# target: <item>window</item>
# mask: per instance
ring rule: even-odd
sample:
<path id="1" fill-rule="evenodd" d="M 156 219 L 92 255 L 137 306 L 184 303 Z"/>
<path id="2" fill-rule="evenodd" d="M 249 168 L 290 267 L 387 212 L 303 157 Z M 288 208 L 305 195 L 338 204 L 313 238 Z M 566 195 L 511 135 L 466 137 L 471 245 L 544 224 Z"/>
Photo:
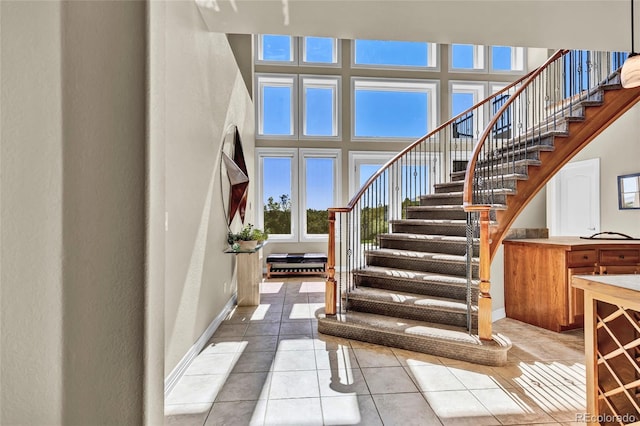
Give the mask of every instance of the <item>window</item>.
<path id="1" fill-rule="evenodd" d="M 259 148 L 255 150 L 258 163 L 259 189 L 259 210 L 258 219 L 259 227 L 266 230 L 274 240 L 289 241 L 296 241 L 297 237 L 297 185 L 296 185 L 298 173 L 297 165 L 297 149 L 291 149 L 275 148 L 269 149 Z"/>
<path id="2" fill-rule="evenodd" d="M 466 111 L 485 98 L 486 88 L 486 83 L 450 81 L 451 107 L 451 116 L 454 117 Z M 470 112 L 458 119 L 453 126 L 453 138 L 459 138 L 463 137 L 472 138 L 477 138 L 484 127 L 483 109 L 479 108 L 474 112 Z"/>
<path id="3" fill-rule="evenodd" d="M 296 76 L 290 75 L 279 75 L 257 74 L 257 83 L 258 89 L 256 95 L 256 115 L 258 119 L 258 135 L 263 137 L 276 136 L 280 138 L 285 137 L 295 137 L 296 133 L 296 127 L 295 112 L 297 108 L 295 84 Z"/>
<path id="4" fill-rule="evenodd" d="M 333 38 L 317 37 L 304 37 L 302 44 L 302 60 L 303 64 L 323 65 L 339 65 L 339 45 L 337 39 Z"/>
<path id="5" fill-rule="evenodd" d="M 296 64 L 295 51 L 295 38 L 290 36 L 282 35 L 268 35 L 258 35 L 257 42 L 257 62 L 292 64 Z"/>
<path id="6" fill-rule="evenodd" d="M 353 78 L 352 83 L 353 102 L 352 125 L 352 139 L 375 139 L 414 140 L 425 135 L 437 125 L 437 94 L 438 82 L 430 80 L 393 80 Z"/>
<path id="7" fill-rule="evenodd" d="M 341 160 L 340 150 L 334 149 L 300 149 L 300 156 L 300 211 L 302 235 L 302 240 L 326 240 L 328 232 L 328 208 L 337 206 L 340 202 L 339 189 L 341 182 L 340 174 Z"/>
<path id="8" fill-rule="evenodd" d="M 259 226 L 266 230 L 274 240 L 294 242 L 299 241 L 307 241 L 326 240 L 328 232 L 328 208 L 338 205 L 340 201 L 340 149 L 314 149 L 256 148 L 256 156 L 258 164 L 259 186 L 258 204 L 260 213 L 258 220 Z"/>
<path id="9" fill-rule="evenodd" d="M 301 76 L 302 107 L 302 137 L 320 137 L 325 138 L 330 137 L 339 138 L 339 110 L 338 95 L 340 92 L 340 77 L 305 76 Z"/>
<path id="10" fill-rule="evenodd" d="M 491 72 L 523 72 L 525 69 L 525 57 L 524 48 L 520 47 L 500 46 L 491 46 Z"/>
<path id="11" fill-rule="evenodd" d="M 354 40 L 352 46 L 352 65 L 359 67 L 408 68 L 419 68 L 424 69 L 437 67 L 437 48 L 435 43 L 400 41 L 374 40 Z"/>
<path id="12" fill-rule="evenodd" d="M 450 70 L 461 71 L 483 71 L 486 69 L 485 62 L 485 48 L 481 45 L 457 44 L 452 44 L 449 49 L 450 55 Z"/>

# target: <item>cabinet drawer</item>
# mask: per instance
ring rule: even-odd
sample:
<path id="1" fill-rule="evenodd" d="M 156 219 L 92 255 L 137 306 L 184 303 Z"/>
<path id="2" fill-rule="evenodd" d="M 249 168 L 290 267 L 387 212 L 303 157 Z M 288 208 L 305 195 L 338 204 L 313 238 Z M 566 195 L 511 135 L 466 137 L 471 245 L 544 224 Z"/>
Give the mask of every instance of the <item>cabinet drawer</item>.
<path id="1" fill-rule="evenodd" d="M 608 265 L 606 266 L 600 266 L 599 271 L 600 275 L 615 274 L 640 274 L 640 265 Z"/>
<path id="2" fill-rule="evenodd" d="M 596 250 L 578 250 L 576 251 L 572 251 L 567 253 L 567 263 L 569 267 L 580 266 L 588 266 L 596 264 L 597 259 Z"/>
<path id="3" fill-rule="evenodd" d="M 600 250 L 600 264 L 636 264 L 640 262 L 640 251 L 636 249 L 609 249 L 605 250 Z"/>

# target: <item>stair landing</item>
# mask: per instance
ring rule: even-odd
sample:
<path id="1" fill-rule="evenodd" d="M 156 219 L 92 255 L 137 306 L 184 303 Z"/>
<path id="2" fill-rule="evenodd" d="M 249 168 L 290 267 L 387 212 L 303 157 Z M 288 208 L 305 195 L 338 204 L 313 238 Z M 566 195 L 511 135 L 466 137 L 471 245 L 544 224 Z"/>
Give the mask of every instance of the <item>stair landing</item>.
<path id="1" fill-rule="evenodd" d="M 407 319 L 354 311 L 329 317 L 321 313 L 318 317 L 318 332 L 326 334 L 419 352 L 491 366 L 501 366 L 506 364 L 508 351 L 512 346 L 510 340 L 496 333 L 491 341 L 480 340 L 478 336 L 469 334 L 464 328 Z"/>

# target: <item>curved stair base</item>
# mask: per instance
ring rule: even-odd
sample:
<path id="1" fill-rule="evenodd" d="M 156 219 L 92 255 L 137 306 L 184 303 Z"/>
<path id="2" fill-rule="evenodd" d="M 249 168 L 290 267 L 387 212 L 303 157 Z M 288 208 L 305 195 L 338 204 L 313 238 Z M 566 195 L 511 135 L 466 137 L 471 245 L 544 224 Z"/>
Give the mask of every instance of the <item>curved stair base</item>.
<path id="1" fill-rule="evenodd" d="M 509 339 L 501 335 L 493 335 L 493 340 L 489 341 L 480 340 L 477 336 L 469 334 L 465 328 L 392 317 L 360 312 L 348 312 L 348 313 L 329 316 L 318 314 L 318 331 L 325 334 L 398 348 L 490 366 L 501 366 L 506 364 L 508 351 L 512 346 Z"/>

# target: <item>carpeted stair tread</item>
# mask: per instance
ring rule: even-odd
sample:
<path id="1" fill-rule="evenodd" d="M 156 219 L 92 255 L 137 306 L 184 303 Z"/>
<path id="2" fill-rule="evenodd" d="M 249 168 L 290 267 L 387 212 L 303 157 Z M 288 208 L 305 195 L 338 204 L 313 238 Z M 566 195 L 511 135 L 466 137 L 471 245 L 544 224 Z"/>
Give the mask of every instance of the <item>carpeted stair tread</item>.
<path id="1" fill-rule="evenodd" d="M 466 237 L 459 236 L 437 235 L 418 234 L 396 233 L 389 234 L 379 234 L 379 238 L 400 240 L 413 241 L 417 240 L 422 241 L 450 243 L 455 243 L 464 244 L 468 243 Z M 479 244 L 479 238 L 474 238 L 473 240 L 474 244 Z"/>
<path id="2" fill-rule="evenodd" d="M 419 261 L 434 261 L 446 263 L 465 264 L 466 262 L 466 257 L 462 255 L 456 255 L 440 253 L 425 252 L 406 250 L 384 248 L 380 248 L 375 250 L 365 251 L 366 256 L 388 257 L 390 258 L 405 259 Z M 472 261 L 473 264 L 479 264 L 479 258 L 473 256 Z"/>
<path id="3" fill-rule="evenodd" d="M 507 363 L 507 353 L 511 346 L 509 339 L 501 335 L 494 335 L 492 340 L 486 341 L 479 339 L 477 335 L 471 334 L 463 327 L 440 324 L 354 311 L 329 317 L 323 314 L 317 314 L 319 332 L 347 338 L 441 356 L 487 365 L 499 366 Z"/>
<path id="4" fill-rule="evenodd" d="M 464 207 L 461 205 L 437 205 L 433 206 L 409 206 L 405 208 L 409 211 L 436 212 L 445 211 L 453 211 L 457 212 L 460 211 L 464 211 Z M 493 210 L 504 210 L 508 206 L 501 204 L 494 204 L 489 206 Z"/>
<path id="5" fill-rule="evenodd" d="M 466 313 L 467 309 L 466 302 L 454 299 L 416 294 L 403 292 L 391 291 L 368 287 L 358 287 L 349 293 L 348 299 L 366 299 L 382 303 L 406 305 L 427 310 L 440 310 Z M 477 314 L 477 306 L 472 305 L 472 312 Z"/>
<path id="6" fill-rule="evenodd" d="M 416 225 L 414 226 L 427 225 L 450 226 L 454 227 L 465 226 L 466 228 L 466 220 L 442 219 L 397 219 L 395 220 L 391 220 L 390 223 L 393 224 Z M 496 224 L 493 222 L 489 224 Z"/>
<path id="7" fill-rule="evenodd" d="M 463 196 L 464 192 L 462 191 L 454 191 L 456 192 L 438 193 L 434 193 L 420 196 L 423 198 L 427 198 L 431 199 L 442 198 L 459 197 Z M 490 190 L 481 190 L 475 192 L 482 193 L 487 193 L 491 192 L 494 194 L 515 194 L 516 191 L 506 188 L 498 188 Z"/>
<path id="8" fill-rule="evenodd" d="M 370 265 L 363 269 L 358 270 L 353 273 L 363 276 L 382 277 L 388 279 L 396 279 L 409 280 L 419 282 L 426 282 L 438 284 L 462 287 L 466 287 L 466 278 L 464 277 L 450 275 L 419 271 L 392 268 Z M 476 279 L 472 280 L 472 287 L 477 288 L 479 280 Z"/>

